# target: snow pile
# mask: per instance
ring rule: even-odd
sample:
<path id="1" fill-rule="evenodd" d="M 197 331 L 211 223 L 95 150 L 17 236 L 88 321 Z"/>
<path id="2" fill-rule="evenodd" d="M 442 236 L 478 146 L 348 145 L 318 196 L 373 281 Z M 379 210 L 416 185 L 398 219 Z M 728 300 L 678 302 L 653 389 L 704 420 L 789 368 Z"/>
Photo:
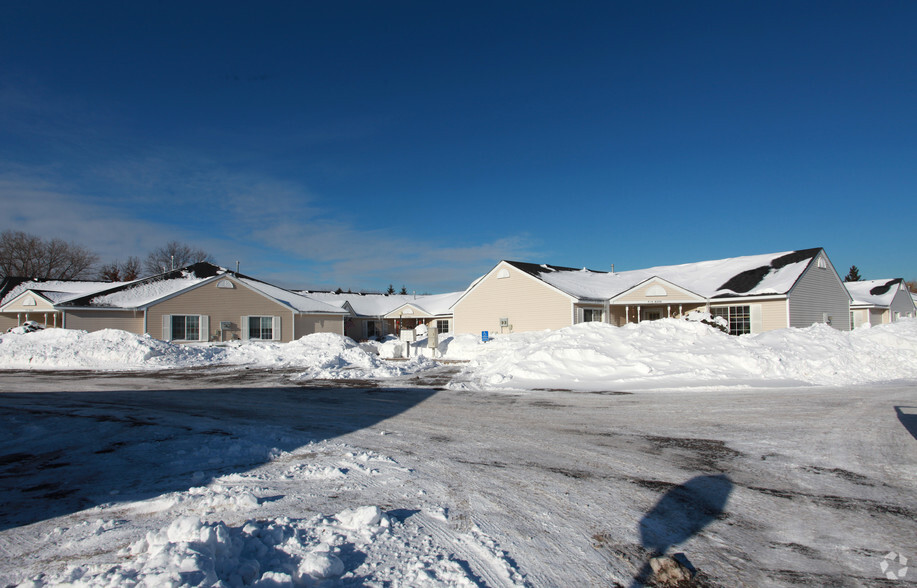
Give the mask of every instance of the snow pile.
<path id="1" fill-rule="evenodd" d="M 138 336 L 125 331 L 110 329 L 92 332 L 64 329 L 47 329 L 30 333 L 10 333 L 0 336 L 0 365 L 5 368 L 34 368 L 115 369 L 181 367 L 205 365 L 224 362 L 225 352 L 217 348 L 204 349 L 170 344 L 147 336 Z"/>
<path id="2" fill-rule="evenodd" d="M 784 329 L 756 335 L 733 337 L 698 322 L 668 319 L 618 327 L 597 323 L 585 323 L 555 331 L 524 333 L 500 337 L 483 345 L 465 339 L 462 354 L 473 353 L 474 359 L 453 382 L 452 387 L 478 389 L 506 388 L 511 389 L 556 388 L 582 390 L 627 390 L 747 385 L 806 384 L 850 384 L 910 378 L 917 378 L 917 321 L 902 321 L 876 329 L 842 332 L 821 324 L 803 329 Z"/>
<path id="3" fill-rule="evenodd" d="M 289 343 L 255 342 L 237 342 L 223 345 L 211 344 L 181 345 L 111 329 L 94 332 L 60 329 L 47 329 L 38 333 L 10 333 L 0 336 L 0 367 L 8 369 L 84 369 L 107 370 L 180 368 L 202 366 L 237 366 L 305 368 L 299 379 L 348 379 L 387 378 L 413 373 L 433 366 L 431 361 L 420 358 L 397 364 L 385 362 L 374 353 L 363 348 L 351 339 L 330 333 L 313 334 Z"/>

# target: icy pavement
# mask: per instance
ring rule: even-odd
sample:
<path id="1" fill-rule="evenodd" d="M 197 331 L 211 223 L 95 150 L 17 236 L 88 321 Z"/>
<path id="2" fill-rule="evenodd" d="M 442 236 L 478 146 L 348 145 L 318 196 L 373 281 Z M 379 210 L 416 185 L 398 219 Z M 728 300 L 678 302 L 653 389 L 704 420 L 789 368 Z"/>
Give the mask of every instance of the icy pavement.
<path id="1" fill-rule="evenodd" d="M 917 558 L 917 381 L 851 386 L 620 394 L 612 389 L 591 393 L 555 390 L 507 392 L 424 388 L 323 388 L 283 381 L 291 374 L 203 369 L 164 374 L 116 374 L 0 373 L 0 584 L 101 586 L 132 585 L 488 586 L 636 585 L 654 552 L 681 553 L 709 586 L 876 586 L 904 568 L 888 554 Z M 889 586 L 916 582 L 913 569 Z"/>

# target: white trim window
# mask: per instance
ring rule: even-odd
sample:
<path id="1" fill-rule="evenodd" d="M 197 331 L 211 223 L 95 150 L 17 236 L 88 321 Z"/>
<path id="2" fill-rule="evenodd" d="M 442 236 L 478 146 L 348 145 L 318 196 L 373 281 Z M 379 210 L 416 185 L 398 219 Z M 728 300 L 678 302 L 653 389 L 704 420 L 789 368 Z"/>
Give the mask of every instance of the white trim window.
<path id="1" fill-rule="evenodd" d="M 582 322 L 603 322 L 603 309 L 583 308 Z"/>
<path id="2" fill-rule="evenodd" d="M 752 332 L 752 318 L 750 305 L 741 306 L 715 307 L 711 308 L 711 314 L 715 317 L 719 316 L 727 320 L 729 327 L 729 334 L 736 335 L 748 334 Z"/>
<path id="3" fill-rule="evenodd" d="M 280 316 L 247 316 L 243 318 L 243 339 L 254 340 L 280 340 Z"/>
<path id="4" fill-rule="evenodd" d="M 438 334 L 444 334 L 449 332 L 449 319 L 437 319 L 436 324 L 436 329 Z"/>
<path id="5" fill-rule="evenodd" d="M 170 339 L 181 341 L 196 341 L 201 340 L 201 319 L 200 315 L 170 315 Z"/>

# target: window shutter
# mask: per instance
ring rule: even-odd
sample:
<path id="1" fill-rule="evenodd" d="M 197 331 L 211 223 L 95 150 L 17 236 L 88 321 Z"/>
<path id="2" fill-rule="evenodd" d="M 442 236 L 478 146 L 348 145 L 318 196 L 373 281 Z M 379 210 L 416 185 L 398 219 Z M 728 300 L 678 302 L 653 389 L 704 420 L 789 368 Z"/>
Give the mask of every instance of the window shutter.
<path id="1" fill-rule="evenodd" d="M 749 309 L 750 311 L 750 319 L 751 333 L 753 334 L 763 332 L 763 325 L 762 308 L 760 304 L 752 304 Z"/>
<path id="2" fill-rule="evenodd" d="M 281 316 L 272 316 L 272 340 L 277 341 L 281 340 Z"/>
<path id="3" fill-rule="evenodd" d="M 209 341 L 209 315 L 199 315 L 199 341 Z"/>
<path id="4" fill-rule="evenodd" d="M 171 315 L 162 315 L 162 340 L 167 341 L 172 341 L 171 326 Z"/>
<path id="5" fill-rule="evenodd" d="M 249 340 L 249 316 L 241 316 L 241 336 L 242 340 Z"/>

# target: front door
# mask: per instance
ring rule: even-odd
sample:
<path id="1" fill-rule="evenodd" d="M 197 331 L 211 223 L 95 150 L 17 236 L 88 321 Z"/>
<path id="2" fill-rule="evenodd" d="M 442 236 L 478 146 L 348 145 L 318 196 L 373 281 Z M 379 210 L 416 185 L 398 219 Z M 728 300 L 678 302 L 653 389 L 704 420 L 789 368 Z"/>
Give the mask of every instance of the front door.
<path id="1" fill-rule="evenodd" d="M 642 320 L 650 321 L 662 319 L 662 311 L 658 309 L 648 309 L 644 310 Z"/>

